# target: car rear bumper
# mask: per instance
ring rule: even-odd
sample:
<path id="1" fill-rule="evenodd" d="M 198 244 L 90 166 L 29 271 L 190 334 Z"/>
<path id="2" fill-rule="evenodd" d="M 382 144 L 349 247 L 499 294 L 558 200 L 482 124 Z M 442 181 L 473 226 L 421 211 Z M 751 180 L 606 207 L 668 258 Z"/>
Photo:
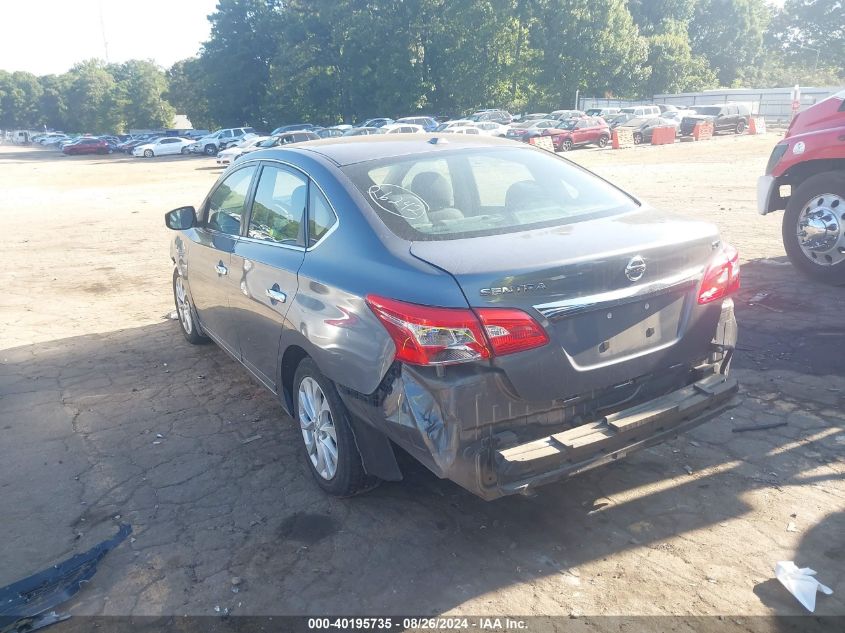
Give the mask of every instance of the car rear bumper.
<path id="1" fill-rule="evenodd" d="M 530 442 L 497 450 L 494 455 L 493 466 L 497 476 L 497 491 L 504 495 L 527 492 L 536 487 L 572 476 L 617 460 L 637 451 L 662 442 L 711 419 L 733 406 L 733 397 L 739 389 L 735 379 L 719 374 L 714 374 L 697 382 L 659 398 L 621 411 L 594 422 L 583 425 Z"/>

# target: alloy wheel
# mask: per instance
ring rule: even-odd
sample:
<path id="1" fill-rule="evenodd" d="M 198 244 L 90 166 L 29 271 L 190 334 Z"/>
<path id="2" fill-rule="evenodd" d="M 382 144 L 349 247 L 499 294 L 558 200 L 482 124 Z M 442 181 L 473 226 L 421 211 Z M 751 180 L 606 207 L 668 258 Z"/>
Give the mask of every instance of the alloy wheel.
<path id="1" fill-rule="evenodd" d="M 300 383 L 298 391 L 298 416 L 302 434 L 309 458 L 316 472 L 325 480 L 331 480 L 337 471 L 338 459 L 338 446 L 333 414 L 329 403 L 322 389 L 317 381 L 309 376 L 305 376 Z"/>
<path id="2" fill-rule="evenodd" d="M 186 333 L 189 335 L 193 332 L 193 324 L 191 314 L 191 309 L 189 301 L 182 277 L 180 276 L 176 278 L 175 284 L 177 311 L 180 322 Z"/>
<path id="3" fill-rule="evenodd" d="M 800 213 L 796 229 L 798 242 L 802 252 L 809 260 L 820 266 L 832 266 L 845 260 L 845 198 L 835 194 L 821 194 L 812 198 Z"/>

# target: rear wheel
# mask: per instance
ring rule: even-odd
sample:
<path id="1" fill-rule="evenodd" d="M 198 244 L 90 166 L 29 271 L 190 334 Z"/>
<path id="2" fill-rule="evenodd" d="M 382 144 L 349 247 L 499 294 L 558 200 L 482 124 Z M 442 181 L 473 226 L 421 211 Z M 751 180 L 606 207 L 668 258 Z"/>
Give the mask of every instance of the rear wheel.
<path id="1" fill-rule="evenodd" d="M 145 150 L 143 154 L 145 158 L 150 158 L 154 156 L 154 154 L 153 150 L 148 149 L 146 150 Z"/>
<path id="2" fill-rule="evenodd" d="M 642 144 L 644 139 L 642 133 L 636 131 L 633 135 L 633 143 L 636 145 Z"/>
<path id="3" fill-rule="evenodd" d="M 599 148 L 605 148 L 610 140 L 608 136 L 602 135 L 604 136 L 599 137 L 597 144 Z"/>
<path id="4" fill-rule="evenodd" d="M 372 487 L 378 481 L 365 473 L 350 425 L 348 411 L 339 396 L 333 382 L 324 376 L 309 357 L 300 362 L 294 377 L 294 414 L 299 425 L 307 463 L 318 485 L 328 493 L 338 496 L 350 496 Z"/>
<path id="5" fill-rule="evenodd" d="M 567 138 L 568 139 L 563 139 L 560 144 L 560 150 L 566 152 L 571 151 L 573 147 L 573 145 L 572 140 Z"/>
<path id="6" fill-rule="evenodd" d="M 187 285 L 184 279 L 178 270 L 174 270 L 173 283 L 174 297 L 178 319 L 184 336 L 192 344 L 202 344 L 210 341 L 206 336 L 202 334 L 199 328 L 196 312 L 191 303 L 187 289 Z"/>
<path id="7" fill-rule="evenodd" d="M 785 249 L 793 265 L 804 274 L 818 281 L 835 285 L 845 285 L 845 173 L 829 172 L 809 177 L 791 195 L 783 218 L 782 233 Z"/>

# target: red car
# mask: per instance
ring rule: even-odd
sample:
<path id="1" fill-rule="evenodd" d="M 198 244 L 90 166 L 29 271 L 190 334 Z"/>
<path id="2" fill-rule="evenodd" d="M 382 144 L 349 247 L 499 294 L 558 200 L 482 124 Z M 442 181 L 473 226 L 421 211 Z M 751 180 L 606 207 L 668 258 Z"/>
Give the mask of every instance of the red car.
<path id="1" fill-rule="evenodd" d="M 606 146 L 611 138 L 611 129 L 602 117 L 583 117 L 581 118 L 573 118 L 562 121 L 555 128 L 544 130 L 542 135 L 551 137 L 556 151 L 569 151 L 574 147 L 592 143 L 602 148 Z"/>
<path id="2" fill-rule="evenodd" d="M 62 150 L 64 154 L 68 155 L 85 154 L 105 154 L 109 152 L 109 146 L 106 141 L 98 138 L 82 138 L 74 143 L 65 145 Z"/>
<path id="3" fill-rule="evenodd" d="M 782 236 L 786 252 L 794 266 L 811 278 L 836 285 L 845 285 L 845 89 L 801 112 L 794 118 L 783 139 L 775 147 L 769 159 L 765 174 L 758 179 L 758 211 L 762 214 L 784 209 Z"/>

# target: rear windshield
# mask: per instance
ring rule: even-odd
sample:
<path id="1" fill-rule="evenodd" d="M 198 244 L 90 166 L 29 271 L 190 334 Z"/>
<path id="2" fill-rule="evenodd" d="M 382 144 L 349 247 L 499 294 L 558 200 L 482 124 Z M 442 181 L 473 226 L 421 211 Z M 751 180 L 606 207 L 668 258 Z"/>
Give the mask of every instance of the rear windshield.
<path id="1" fill-rule="evenodd" d="M 566 224 L 630 211 L 638 205 L 633 199 L 594 175 L 550 153 L 527 148 L 481 147 L 387 158 L 348 165 L 342 168 L 384 224 L 397 236 L 410 241 L 441 240 L 510 233 Z"/>

